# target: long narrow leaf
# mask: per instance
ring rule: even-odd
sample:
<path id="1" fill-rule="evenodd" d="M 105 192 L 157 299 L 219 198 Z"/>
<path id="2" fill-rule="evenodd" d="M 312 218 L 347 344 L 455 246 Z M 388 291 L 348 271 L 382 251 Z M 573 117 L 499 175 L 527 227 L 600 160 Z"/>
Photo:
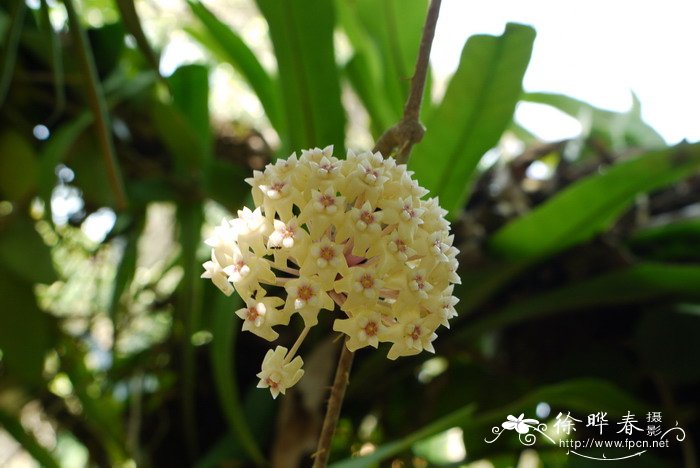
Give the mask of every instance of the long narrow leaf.
<path id="1" fill-rule="evenodd" d="M 461 332 L 451 336 L 450 340 L 463 340 L 483 333 L 512 325 L 553 315 L 575 311 L 596 310 L 604 306 L 616 306 L 624 304 L 643 303 L 659 300 L 691 301 L 700 299 L 700 267 L 693 265 L 674 265 L 650 263 L 639 265 L 629 269 L 611 273 L 540 294 L 530 298 L 516 302 L 488 315 L 483 319 L 463 328 Z"/>
<path id="2" fill-rule="evenodd" d="M 214 15 L 198 0 L 187 0 L 192 11 L 202 23 L 208 35 L 218 47 L 212 51 L 222 59 L 231 64 L 241 75 L 256 93 L 272 126 L 281 134 L 283 134 L 280 97 L 277 85 L 273 79 L 264 69 L 254 54 L 243 40 L 229 27 L 222 22 Z M 202 44 L 208 46 L 208 41 Z"/>
<path id="3" fill-rule="evenodd" d="M 346 75 L 372 119 L 372 131 L 377 137 L 401 118 L 404 104 L 406 100 L 420 41 L 420 36 L 427 9 L 427 0 L 382 0 L 378 2 L 374 0 L 336 0 L 339 22 L 353 47 L 355 54 L 345 67 Z M 424 94 L 429 99 L 430 92 Z"/>
<path id="4" fill-rule="evenodd" d="M 66 98 L 65 89 L 65 83 L 63 67 L 63 60 L 59 38 L 50 21 L 50 14 L 47 0 L 41 0 L 41 27 L 45 30 L 51 45 L 51 69 L 53 77 L 55 105 L 52 113 L 46 120 L 48 125 L 52 124 L 62 113 L 65 107 Z"/>
<path id="5" fill-rule="evenodd" d="M 608 136 L 614 148 L 622 149 L 631 145 L 643 147 L 657 147 L 666 145 L 664 139 L 651 127 L 642 120 L 639 100 L 634 96 L 632 109 L 624 113 L 620 113 L 599 109 L 589 104 L 574 98 L 564 95 L 552 93 L 524 93 L 521 99 L 528 102 L 537 103 L 551 106 L 574 118 L 579 119 L 589 120 L 592 132 Z"/>
<path id="6" fill-rule="evenodd" d="M 345 115 L 341 102 L 339 81 L 333 46 L 333 30 L 335 23 L 333 3 L 327 0 L 290 0 L 281 2 L 277 0 L 257 0 L 257 4 L 267 21 L 277 60 L 287 134 L 282 141 L 287 144 L 281 151 L 334 144 L 339 154 L 344 147 Z"/>
<path id="7" fill-rule="evenodd" d="M 0 69 L 0 107 L 2 107 L 10 87 L 15 68 L 15 65 L 20 37 L 27 7 L 24 1 L 17 1 L 13 12 L 10 26 L 7 32 L 7 36 L 3 41 L 5 46 L 3 50 L 2 61 L 2 66 Z"/>
<path id="8" fill-rule="evenodd" d="M 173 103 L 196 136 L 201 146 L 199 153 L 190 156 L 193 164 L 188 170 L 192 171 L 197 170 L 204 162 L 211 157 L 212 137 L 210 126 L 208 99 L 209 94 L 208 75 L 208 70 L 206 66 L 195 64 L 181 66 L 168 78 L 171 88 Z"/>
<path id="9" fill-rule="evenodd" d="M 159 58 L 152 48 L 144 32 L 133 0 L 115 0 L 124 24 L 129 32 L 134 38 L 140 50 L 155 73 L 160 76 L 159 67 Z"/>
<path id="10" fill-rule="evenodd" d="M 98 76 L 94 58 L 92 51 L 73 4 L 73 0 L 63 0 L 69 21 L 71 33 L 77 48 L 77 54 L 82 73 L 86 80 L 86 91 L 90 107 L 94 116 L 96 130 L 99 141 L 106 170 L 109 177 L 111 188 L 114 193 L 117 208 L 121 210 L 126 209 L 127 201 L 120 168 L 116 157 L 109 122 L 107 106 L 104 96 L 102 86 Z"/>
<path id="11" fill-rule="evenodd" d="M 201 228 L 203 220 L 202 207 L 200 203 L 182 203 L 178 208 L 179 240 L 182 248 L 181 259 L 183 270 L 183 277 L 179 286 L 179 293 L 175 313 L 183 328 L 182 345 L 183 366 L 181 378 L 182 392 L 183 427 L 189 455 L 193 457 L 197 452 L 198 441 L 197 436 L 197 421 L 195 409 L 195 393 L 197 378 L 197 369 L 194 349 L 191 338 L 194 333 L 198 329 L 201 316 L 202 304 L 201 290 L 202 282 L 199 278 L 200 266 L 196 255 L 197 249 L 201 242 Z"/>
<path id="12" fill-rule="evenodd" d="M 51 193 L 54 186 L 56 166 L 65 159 L 69 151 L 78 138 L 90 125 L 94 120 L 94 115 L 87 111 L 80 114 L 72 120 L 53 132 L 51 137 L 42 148 L 40 160 L 39 176 L 39 195 L 49 207 Z M 110 93 L 107 103 L 109 109 L 124 100 L 134 96 L 153 84 L 155 80 L 153 73 L 143 73 L 135 77 L 130 78 L 127 83 L 119 79 L 108 80 L 105 84 L 105 90 Z"/>
<path id="13" fill-rule="evenodd" d="M 557 252 L 587 240 L 606 229 L 634 200 L 637 194 L 658 189 L 696 173 L 700 170 L 700 144 L 691 144 L 648 153 L 613 166 L 603 173 L 578 181 L 528 214 L 501 228 L 491 239 L 490 246 L 493 252 L 505 258 L 523 261 L 532 261 Z"/>
<path id="14" fill-rule="evenodd" d="M 495 146 L 510 123 L 522 89 L 522 79 L 530 59 L 535 32 L 531 27 L 515 24 L 508 24 L 503 35 L 498 37 L 481 35 L 471 37 L 465 45 L 459 67 L 451 81 L 441 104 L 426 122 L 427 132 L 424 140 L 415 147 L 409 166 L 415 171 L 420 183 L 441 199 L 442 206 L 454 215 L 461 207 L 467 197 L 476 166 L 486 151 Z"/>
<path id="15" fill-rule="evenodd" d="M 474 405 L 469 404 L 452 412 L 414 432 L 396 441 L 380 446 L 371 455 L 346 459 L 331 465 L 331 468 L 365 468 L 406 451 L 419 441 L 454 427 L 460 427 L 466 432 L 482 428 L 486 429 L 493 425 L 498 425 L 510 415 L 533 410 L 537 403 L 545 401 L 554 406 L 560 406 L 572 411 L 596 411 L 603 407 L 612 414 L 622 414 L 626 411 L 645 412 L 649 407 L 608 382 L 597 379 L 577 379 L 540 388 L 525 396 L 516 402 L 497 409 L 475 414 Z M 491 435 L 489 430 L 484 436 Z M 531 412 L 527 416 L 535 416 Z"/>
<path id="16" fill-rule="evenodd" d="M 233 311 L 242 304 L 239 297 L 235 296 L 238 301 L 234 301 L 223 295 L 217 294 L 213 315 L 213 341 L 211 349 L 211 358 L 217 390 L 224 414 L 232 432 L 236 435 L 237 440 L 252 460 L 259 464 L 264 464 L 264 458 L 253 436 L 244 414 L 234 370 L 235 365 L 234 352 L 239 327 Z"/>

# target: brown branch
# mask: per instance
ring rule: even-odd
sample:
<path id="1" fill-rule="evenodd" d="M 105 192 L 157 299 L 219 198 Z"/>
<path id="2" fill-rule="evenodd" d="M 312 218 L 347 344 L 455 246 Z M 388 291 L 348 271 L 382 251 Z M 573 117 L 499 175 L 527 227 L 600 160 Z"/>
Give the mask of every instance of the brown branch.
<path id="1" fill-rule="evenodd" d="M 97 136 L 110 186 L 114 193 L 117 211 L 124 211 L 128 205 L 124 184 L 115 152 L 110 129 L 108 111 L 101 82 L 98 75 L 93 52 L 86 33 L 81 26 L 80 21 L 72 0 L 63 0 L 70 26 L 70 30 L 77 49 L 77 58 L 85 83 L 85 90 L 90 108 L 93 114 Z"/>
<path id="2" fill-rule="evenodd" d="M 374 151 L 378 151 L 386 157 L 394 153 L 398 162 L 403 163 L 407 162 L 413 145 L 421 141 L 426 130 L 419 120 L 419 116 L 429 64 L 429 58 L 440 8 L 441 0 L 432 0 L 429 8 L 424 27 L 414 74 L 412 78 L 410 91 L 401 121 L 389 129 L 380 137 L 375 146 Z"/>
<path id="3" fill-rule="evenodd" d="M 314 458 L 313 468 L 326 468 L 330 452 L 331 442 L 338 422 L 346 388 L 348 384 L 350 372 L 354 356 L 353 352 L 349 351 L 345 343 L 342 343 L 340 356 L 338 362 L 325 416 L 316 452 L 313 456 Z"/>
<path id="4" fill-rule="evenodd" d="M 410 91 L 401 121 L 385 132 L 376 143 L 374 151 L 380 151 L 385 157 L 395 152 L 397 161 L 403 164 L 407 161 L 413 145 L 422 139 L 425 129 L 419 120 L 420 107 L 422 102 L 429 63 L 429 58 L 440 8 L 441 0 L 432 0 L 427 15 L 422 36 L 414 74 L 412 78 Z M 330 447 L 340 414 L 346 388 L 348 384 L 354 353 L 348 350 L 347 345 L 343 343 L 337 367 L 317 448 L 314 457 L 313 468 L 326 468 L 330 454 Z"/>

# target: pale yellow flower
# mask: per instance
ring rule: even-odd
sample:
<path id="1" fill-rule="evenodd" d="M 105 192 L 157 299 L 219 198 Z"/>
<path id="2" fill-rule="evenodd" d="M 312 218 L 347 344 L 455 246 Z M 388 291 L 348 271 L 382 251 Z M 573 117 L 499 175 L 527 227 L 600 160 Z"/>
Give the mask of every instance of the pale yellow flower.
<path id="1" fill-rule="evenodd" d="M 303 361 L 296 353 L 309 328 L 318 324 L 320 313 L 338 313 L 332 329 L 347 336 L 346 345 L 352 351 L 365 347 L 378 347 L 383 341 L 391 344 L 388 357 L 392 359 L 425 351 L 434 352 L 435 331 L 456 315 L 453 285 L 459 283 L 457 255 L 446 214 L 436 198 L 422 199 L 429 192 L 420 186 L 406 166 L 378 153 L 348 153 L 344 160 L 333 155 L 333 147 L 306 150 L 268 165 L 245 180 L 252 188 L 254 209 L 243 208 L 232 221 L 223 221 L 205 242 L 212 248 L 211 260 L 204 264 L 203 278 L 208 278 L 227 295 L 236 290 L 246 305 L 235 313 L 243 320 L 243 329 L 270 341 L 276 340 L 280 334 L 272 327 L 285 326 L 299 313 L 305 329 L 290 350 L 279 346 L 265 356 L 258 386 L 269 388 L 275 398 L 301 379 Z"/>

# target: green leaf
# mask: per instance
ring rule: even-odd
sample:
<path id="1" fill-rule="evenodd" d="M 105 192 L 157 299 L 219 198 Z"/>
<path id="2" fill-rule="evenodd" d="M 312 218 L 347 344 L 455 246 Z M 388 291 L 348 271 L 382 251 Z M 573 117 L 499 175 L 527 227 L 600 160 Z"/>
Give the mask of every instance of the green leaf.
<path id="1" fill-rule="evenodd" d="M 373 133 L 377 136 L 398 121 L 401 117 L 410 86 L 410 79 L 413 74 L 421 37 L 421 33 L 427 10 L 427 0 L 382 0 L 378 2 L 374 0 L 336 0 L 339 21 L 352 45 L 355 53 L 345 68 L 346 75 L 370 115 Z M 430 102 L 430 87 L 428 82 L 426 89 L 426 102 Z"/>
<path id="2" fill-rule="evenodd" d="M 251 87 L 258 97 L 272 126 L 281 134 L 283 134 L 279 90 L 274 80 L 264 69 L 254 54 L 243 40 L 228 26 L 222 22 L 214 15 L 198 0 L 188 0 L 189 7 L 202 23 L 210 40 L 204 40 L 200 34 L 196 38 L 222 60 L 232 65 L 241 75 Z M 217 47 L 211 47 L 212 43 Z"/>
<path id="3" fill-rule="evenodd" d="M 138 243 L 145 221 L 145 213 L 140 211 L 133 214 L 137 219 L 131 221 L 131 225 L 125 236 L 126 244 L 116 270 L 113 287 L 109 303 L 108 310 L 109 315 L 113 323 L 117 323 L 116 319 L 120 301 L 123 294 L 127 287 L 131 282 L 134 276 L 136 268 L 138 256 Z"/>
<path id="4" fill-rule="evenodd" d="M 398 440 L 381 446 L 368 456 L 351 458 L 332 464 L 331 468 L 353 468 L 368 467 L 408 450 L 417 442 L 456 426 L 462 428 L 464 432 L 478 432 L 492 425 L 500 424 L 508 415 L 526 412 L 528 417 L 532 417 L 536 404 L 545 401 L 553 407 L 560 407 L 573 412 L 577 411 L 581 412 L 606 410 L 612 414 L 622 414 L 627 411 L 643 412 L 648 409 L 647 405 L 637 400 L 610 383 L 597 379 L 578 379 L 540 388 L 525 396 L 518 401 L 500 408 L 486 412 L 476 413 L 474 404 L 470 404 L 455 410 L 420 429 Z M 477 435 L 482 438 L 492 434 L 488 431 Z M 475 441 L 480 440 L 474 436 Z"/>
<path id="5" fill-rule="evenodd" d="M 172 105 L 154 101 L 151 106 L 151 115 L 153 123 L 164 144 L 174 159 L 175 173 L 181 176 L 193 175 L 197 176 L 202 167 L 204 150 L 202 140 L 192 127 L 183 113 Z"/>
<path id="6" fill-rule="evenodd" d="M 213 341 L 211 349 L 211 357 L 215 383 L 224 414 L 231 430 L 236 436 L 237 441 L 252 460 L 259 464 L 264 464 L 264 458 L 252 434 L 245 417 L 235 376 L 235 359 L 234 352 L 236 340 L 240 326 L 233 312 L 243 304 L 237 295 L 233 296 L 233 300 L 221 294 L 216 294 L 213 315 Z"/>
<path id="7" fill-rule="evenodd" d="M 421 185 L 430 190 L 433 196 L 439 196 L 442 206 L 454 215 L 463 205 L 468 195 L 476 166 L 485 152 L 497 144 L 502 134 L 509 126 L 522 89 L 522 80 L 529 61 L 536 32 L 528 26 L 509 23 L 502 36 L 477 35 L 469 38 L 463 50 L 459 67 L 449 84 L 443 101 L 426 122 L 427 131 L 424 140 L 415 147 L 409 166 L 415 173 Z"/>
<path id="8" fill-rule="evenodd" d="M 208 76 L 208 68 L 202 65 L 193 64 L 181 66 L 168 78 L 171 88 L 174 106 L 178 109 L 196 135 L 201 145 L 200 154 L 193 155 L 198 165 L 210 156 L 212 145 L 212 137 L 210 128 L 208 99 L 209 95 Z"/>
<path id="9" fill-rule="evenodd" d="M 42 446 L 31 433 L 25 430 L 18 418 L 10 414 L 4 410 L 0 408 L 0 426 L 12 436 L 42 467 L 49 468 L 59 468 L 59 464 L 47 449 Z"/>
<path id="10" fill-rule="evenodd" d="M 401 118 L 410 86 L 410 79 L 413 75 L 428 4 L 427 0 L 361 0 L 357 1 L 339 0 L 341 22 L 356 52 L 368 60 L 368 76 L 380 79 L 373 84 L 375 88 L 381 90 L 392 114 L 392 119 L 384 130 Z M 380 66 L 378 75 L 375 70 L 377 62 Z M 429 86 L 425 96 L 430 96 Z M 370 40 L 374 47 L 369 45 Z"/>
<path id="11" fill-rule="evenodd" d="M 97 28 L 92 28 L 87 30 L 87 34 L 94 57 L 97 73 L 100 78 L 105 78 L 115 71 L 118 64 L 124 48 L 124 36 L 125 32 L 124 25 L 120 22 L 110 23 Z"/>
<path id="12" fill-rule="evenodd" d="M 635 332 L 635 346 L 642 359 L 654 374 L 662 376 L 667 381 L 676 385 L 692 384 L 700 379 L 700 355 L 697 351 L 697 345 L 700 340 L 700 316 L 696 314 L 663 310 L 644 315 Z M 696 291 L 699 283 L 696 275 L 695 279 Z"/>
<path id="13" fill-rule="evenodd" d="M 115 196 L 117 209 L 121 210 L 126 208 L 127 202 L 120 168 L 115 154 L 113 141 L 110 129 L 108 111 L 101 82 L 100 82 L 94 56 L 85 31 L 81 28 L 80 20 L 73 4 L 73 0 L 63 0 L 69 21 L 71 34 L 76 46 L 79 63 L 85 82 L 89 106 L 95 120 L 96 134 L 99 140 L 105 171 L 109 177 L 109 184 Z"/>
<path id="14" fill-rule="evenodd" d="M 10 271 L 21 279 L 30 283 L 52 283 L 57 279 L 53 268 L 50 248 L 44 243 L 36 229 L 32 220 L 21 215 L 0 225 L 0 259 L 4 268 Z"/>
<path id="15" fill-rule="evenodd" d="M 633 233 L 627 241 L 627 244 L 634 253 L 645 258 L 660 261 L 700 261 L 700 220 L 694 219 L 690 219 L 641 229 Z"/>
<path id="16" fill-rule="evenodd" d="M 140 50 L 155 73 L 159 75 L 159 57 L 151 47 L 142 27 L 133 0 L 115 0 L 121 15 L 122 20 L 128 31 L 134 38 Z"/>
<path id="17" fill-rule="evenodd" d="M 652 301 L 664 299 L 671 301 L 686 300 L 700 300 L 700 266 L 690 265 L 675 265 L 647 263 L 606 274 L 517 301 L 464 328 L 449 339 L 461 340 L 479 335 L 490 330 L 499 329 L 518 323 L 573 311 L 597 311 L 603 306 L 611 306 L 634 303 L 648 303 Z"/>
<path id="18" fill-rule="evenodd" d="M 548 105 L 556 108 L 568 115 L 590 126 L 590 130 L 593 135 L 600 135 L 610 142 L 614 149 L 621 150 L 630 146 L 649 147 L 656 147 L 665 146 L 665 141 L 656 131 L 642 120 L 640 103 L 635 95 L 633 95 L 633 105 L 629 112 L 621 113 L 599 109 L 582 101 L 564 95 L 551 93 L 524 93 L 521 98 L 524 101 Z"/>
<path id="19" fill-rule="evenodd" d="M 200 277 L 201 266 L 196 254 L 198 248 L 201 244 L 201 231 L 203 220 L 202 204 L 196 203 L 183 203 L 178 206 L 177 216 L 179 227 L 179 234 L 178 238 L 182 248 L 181 257 L 181 263 L 183 270 L 183 276 L 178 288 L 177 300 L 175 308 L 175 316 L 182 326 L 183 333 L 181 337 L 182 355 L 182 371 L 180 376 L 182 384 L 182 422 L 188 451 L 191 455 L 197 452 L 197 421 L 195 409 L 195 391 L 197 383 L 197 363 L 195 357 L 195 350 L 191 340 L 192 335 L 199 329 L 202 309 L 202 289 L 203 283 Z"/>
<path id="20" fill-rule="evenodd" d="M 37 157 L 31 143 L 19 132 L 10 129 L 0 133 L 0 196 L 12 200 L 21 200 L 32 193 L 37 188 L 38 168 Z"/>
<path id="21" fill-rule="evenodd" d="M 3 301 L 3 311 L 0 315 L 0 348 L 3 352 L 2 363 L 9 373 L 29 383 L 41 383 L 44 362 L 44 358 L 52 343 L 50 321 L 50 316 L 40 310 L 37 304 L 33 289 L 33 284 L 25 278 L 18 277 L 9 269 L 5 269 L 6 259 L 4 255 L 0 272 L 0 295 Z M 8 247 L 4 239 L 0 239 L 0 244 L 4 254 Z M 21 250 L 16 255 L 21 255 Z"/>
<path id="22" fill-rule="evenodd" d="M 362 55 L 355 55 L 346 65 L 344 70 L 347 77 L 363 104 L 371 119 L 372 131 L 375 136 L 381 135 L 383 131 L 392 126 L 395 120 L 385 94 L 378 82 L 373 80 L 366 62 L 366 57 Z"/>
<path id="23" fill-rule="evenodd" d="M 332 2 L 325 0 L 290 0 L 282 2 L 275 0 L 257 0 L 257 4 L 267 21 L 277 60 L 287 135 L 281 135 L 285 145 L 282 151 L 287 154 L 291 148 L 295 150 L 334 144 L 336 152 L 343 153 L 345 134 L 345 114 L 341 102 L 339 81 L 333 46 L 333 30 L 335 23 L 335 15 Z"/>
<path id="24" fill-rule="evenodd" d="M 55 184 L 55 167 L 66 158 L 70 150 L 84 131 L 90 126 L 94 119 L 91 112 L 87 111 L 82 113 L 53 132 L 51 136 L 41 149 L 39 176 L 39 195 L 45 202 L 50 207 L 50 197 Z M 132 98 L 142 92 L 154 83 L 156 77 L 151 73 L 142 73 L 125 81 L 122 77 L 116 76 L 105 82 L 105 90 L 108 94 L 107 106 L 111 108 L 125 100 Z"/>
<path id="25" fill-rule="evenodd" d="M 604 230 L 623 212 L 628 208 L 638 194 L 658 189 L 696 173 L 700 167 L 700 144 L 691 144 L 647 153 L 608 168 L 601 173 L 576 182 L 526 215 L 511 222 L 495 233 L 490 242 L 491 251 L 503 257 L 528 262 L 555 253 L 585 241 Z"/>
<path id="26" fill-rule="evenodd" d="M 27 7 L 24 1 L 17 1 L 12 12 L 11 22 L 5 38 L 0 44 L 4 46 L 2 50 L 0 73 L 0 108 L 3 105 L 8 93 L 14 72 L 19 43 Z"/>
<path id="27" fill-rule="evenodd" d="M 72 337 L 63 335 L 61 342 L 61 369 L 66 372 L 72 384 L 75 396 L 80 402 L 83 416 L 88 427 L 110 457 L 112 466 L 121 466 L 129 458 L 128 451 L 125 445 L 125 432 L 118 404 L 111 395 L 111 393 L 89 391 L 95 388 L 96 381 L 95 376 L 86 366 L 86 354 L 79 343 Z"/>
<path id="28" fill-rule="evenodd" d="M 205 176 L 204 181 L 207 194 L 210 198 L 216 201 L 233 213 L 240 209 L 244 203 L 246 197 L 250 192 L 246 185 L 242 184 L 232 184 L 232 181 L 241 181 L 249 176 L 250 171 L 246 168 L 231 163 L 227 161 L 217 159 L 213 159 L 207 163 L 205 170 Z"/>

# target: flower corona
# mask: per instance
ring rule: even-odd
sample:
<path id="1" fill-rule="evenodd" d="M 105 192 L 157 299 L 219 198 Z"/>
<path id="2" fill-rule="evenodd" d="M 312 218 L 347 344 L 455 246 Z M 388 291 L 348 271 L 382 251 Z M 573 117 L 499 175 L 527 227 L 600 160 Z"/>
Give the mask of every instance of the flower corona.
<path id="1" fill-rule="evenodd" d="M 242 328 L 272 342 L 280 336 L 272 327 L 288 325 L 294 314 L 300 314 L 305 328 L 290 351 L 280 345 L 269 351 L 263 362 L 258 387 L 269 388 L 274 398 L 299 381 L 303 374 L 301 356 L 294 356 L 310 328 L 317 324 L 319 313 L 340 311 L 333 324 L 333 330 L 347 335 L 346 345 L 350 351 L 384 342 L 392 344 L 387 355 L 390 359 L 417 354 L 424 350 L 434 352 L 432 343 L 440 326 L 449 327 L 449 320 L 456 316 L 453 286 L 461 281 L 457 273 L 457 254 L 445 215 L 436 198 L 422 199 L 429 192 L 418 184 L 404 165 L 376 153 L 348 154 L 346 160 L 333 157 L 333 147 L 305 151 L 267 165 L 264 171 L 256 171 L 246 182 L 251 185 L 255 209 L 243 208 L 234 220 L 223 220 L 206 242 L 212 249 L 211 260 L 204 264 L 203 278 L 209 278 L 227 296 L 237 291 L 246 305 L 235 313 L 243 320 Z"/>

